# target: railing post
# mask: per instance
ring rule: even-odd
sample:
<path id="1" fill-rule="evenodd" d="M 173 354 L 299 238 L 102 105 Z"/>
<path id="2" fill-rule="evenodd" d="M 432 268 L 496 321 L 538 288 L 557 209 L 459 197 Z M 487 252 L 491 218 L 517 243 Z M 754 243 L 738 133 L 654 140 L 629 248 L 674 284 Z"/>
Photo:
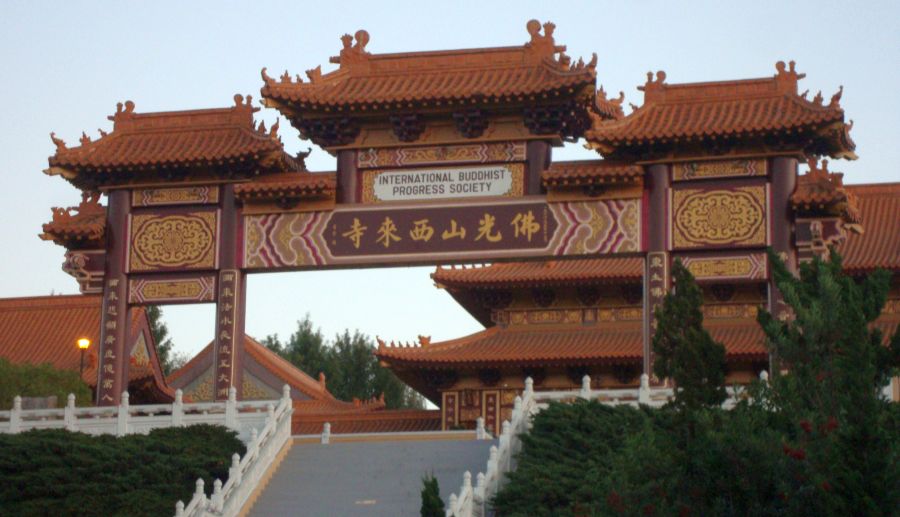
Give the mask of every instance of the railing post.
<path id="1" fill-rule="evenodd" d="M 172 427 L 181 427 L 183 424 L 183 393 L 181 389 L 177 389 L 175 392 L 175 399 L 173 403 L 172 410 Z"/>
<path id="2" fill-rule="evenodd" d="M 175 504 L 176 510 L 175 517 L 183 517 L 184 515 L 184 503 L 180 500 Z"/>
<path id="3" fill-rule="evenodd" d="M 225 413 L 225 427 L 234 430 L 238 430 L 237 419 L 237 409 L 236 404 L 237 402 L 236 397 L 237 391 L 235 387 L 231 386 L 228 392 L 228 398 L 226 402 Z"/>
<path id="4" fill-rule="evenodd" d="M 242 475 L 240 467 L 240 457 L 238 453 L 234 453 L 232 456 L 232 462 L 231 466 L 229 470 L 229 479 L 232 479 L 234 483 L 234 486 L 239 486 L 242 481 Z"/>
<path id="5" fill-rule="evenodd" d="M 195 491 L 193 499 L 200 499 L 201 503 L 200 503 L 199 507 L 205 509 L 206 504 L 206 498 L 204 490 L 204 486 L 205 484 L 202 478 L 198 478 L 195 484 Z"/>
<path id="6" fill-rule="evenodd" d="M 455 516 L 458 503 L 457 495 L 454 493 L 449 496 L 448 505 L 449 507 L 446 512 L 446 516 L 449 517 Z"/>
<path id="7" fill-rule="evenodd" d="M 650 404 L 651 400 L 651 391 L 649 385 L 649 375 L 645 373 L 640 376 L 640 384 L 638 396 L 638 400 L 639 404 Z"/>
<path id="8" fill-rule="evenodd" d="M 13 407 L 11 411 L 10 422 L 10 432 L 14 434 L 21 432 L 21 423 L 22 401 L 21 396 L 14 396 Z"/>
<path id="9" fill-rule="evenodd" d="M 769 374 L 766 370 L 762 370 L 759 375 L 760 381 L 764 384 L 768 385 L 769 378 Z"/>
<path id="10" fill-rule="evenodd" d="M 72 432 L 77 431 L 78 428 L 75 414 L 75 402 L 76 398 L 74 394 L 70 393 L 67 398 L 67 404 L 64 411 L 64 421 L 66 430 Z"/>
<path id="11" fill-rule="evenodd" d="M 476 420 L 476 440 L 482 440 L 486 439 L 486 433 L 484 423 L 484 418 L 479 416 Z"/>
<path id="12" fill-rule="evenodd" d="M 330 444 L 331 425 L 328 421 L 323 424 L 323 429 L 321 437 L 321 444 Z"/>
<path id="13" fill-rule="evenodd" d="M 586 400 L 590 400 L 591 390 L 591 377 L 586 374 L 582 377 L 581 388 L 579 393 L 579 397 Z"/>
<path id="14" fill-rule="evenodd" d="M 211 498 L 211 502 L 212 510 L 216 512 L 221 512 L 224 505 L 224 500 L 222 492 L 222 483 L 220 479 L 216 479 L 214 482 L 214 486 L 213 491 Z"/>
<path id="15" fill-rule="evenodd" d="M 533 394 L 534 389 L 533 388 L 533 380 L 530 376 L 525 378 L 525 387 L 524 394 L 527 396 Z"/>
<path id="16" fill-rule="evenodd" d="M 130 406 L 129 401 L 130 394 L 126 391 L 124 391 L 121 396 L 120 403 L 118 407 L 117 424 L 116 432 L 119 437 L 123 436 L 127 434 L 129 430 L 129 419 L 130 415 L 129 406 Z"/>
<path id="17" fill-rule="evenodd" d="M 291 398 L 291 390 L 290 385 L 286 384 L 285 384 L 282 389 L 282 400 L 290 402 Z"/>

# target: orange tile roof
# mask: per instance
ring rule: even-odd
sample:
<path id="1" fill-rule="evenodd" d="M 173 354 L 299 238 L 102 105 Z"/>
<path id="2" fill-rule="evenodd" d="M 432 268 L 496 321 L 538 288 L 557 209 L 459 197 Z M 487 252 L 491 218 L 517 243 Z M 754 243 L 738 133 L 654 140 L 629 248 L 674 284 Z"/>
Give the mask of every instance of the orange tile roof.
<path id="1" fill-rule="evenodd" d="M 859 213 L 856 198 L 844 188 L 842 180 L 844 174 L 828 172 L 828 160 L 822 160 L 821 167 L 817 165 L 817 161 L 815 158 L 808 160 L 809 172 L 798 177 L 796 187 L 791 197 L 791 206 L 800 213 L 817 213 L 824 212 L 828 214 L 840 215 L 849 222 L 859 222 Z"/>
<path id="2" fill-rule="evenodd" d="M 421 346 L 390 346 L 381 341 L 375 355 L 393 367 L 398 365 L 440 368 L 524 365 L 616 364 L 640 362 L 642 357 L 642 331 L 639 323 L 610 326 L 600 325 L 588 327 L 558 325 L 519 327 L 495 327 L 458 339 Z M 764 344 L 764 336 L 756 321 L 749 320 L 743 321 L 715 322 L 707 326 L 713 338 L 725 344 L 729 359 L 763 359 L 767 354 Z"/>
<path id="3" fill-rule="evenodd" d="M 549 168 L 542 173 L 542 182 L 545 187 L 554 187 L 600 185 L 634 181 L 644 176 L 642 167 L 632 164 L 603 160 L 581 160 L 579 161 L 571 161 L 553 162 Z"/>
<path id="4" fill-rule="evenodd" d="M 564 53 L 565 47 L 556 45 L 553 38 L 554 24 L 544 24 L 544 35 L 540 34 L 541 24 L 533 19 L 526 25 L 532 40 L 521 46 L 388 54 L 371 54 L 366 49 L 370 34 L 361 30 L 353 36 L 342 36 L 343 48 L 331 61 L 340 65 L 338 70 L 323 74 L 320 67 L 307 71 L 308 83 L 298 75 L 294 79 L 286 72 L 277 80 L 267 76 L 265 67 L 262 72 L 264 85 L 260 91 L 268 106 L 288 105 L 312 111 L 364 110 L 368 113 L 381 110 L 407 109 L 416 106 L 441 107 L 474 107 L 478 105 L 519 102 L 523 99 L 538 100 L 561 95 L 567 99 L 587 88 L 591 100 L 594 96 L 596 54 L 590 63 L 585 64 L 580 60 L 573 65 Z M 609 103 L 604 98 L 598 103 Z"/>
<path id="5" fill-rule="evenodd" d="M 612 363 L 625 363 L 640 361 L 642 354 L 642 339 L 640 325 L 609 327 L 569 327 L 548 325 L 544 327 L 493 327 L 459 339 L 419 346 L 390 346 L 380 341 L 376 354 L 379 359 L 393 365 L 413 363 L 450 366 L 493 365 L 537 365 L 605 362 Z"/>
<path id="6" fill-rule="evenodd" d="M 286 384 L 317 401 L 332 401 L 344 404 L 340 401 L 337 401 L 324 385 L 320 383 L 295 366 L 248 335 L 245 335 L 244 345 L 246 354 Z M 208 360 L 212 350 L 212 341 L 183 366 L 168 376 L 167 380 L 169 384 L 176 385 L 181 378 L 186 376 L 200 364 Z"/>
<path id="7" fill-rule="evenodd" d="M 611 282 L 625 280 L 640 280 L 643 276 L 643 259 L 638 257 L 614 258 L 580 259 L 545 261 L 498 263 L 482 267 L 438 267 L 430 277 L 440 286 L 464 288 L 479 287 L 505 287 L 562 284 L 580 284 L 586 282 Z"/>
<path id="8" fill-rule="evenodd" d="M 849 233 L 846 241 L 837 248 L 842 255 L 844 268 L 856 274 L 882 268 L 894 271 L 900 271 L 900 183 L 885 183 L 883 184 L 848 185 L 844 188 L 857 198 L 863 232 L 862 234 Z"/>
<path id="9" fill-rule="evenodd" d="M 323 429 L 323 424 L 327 422 L 331 424 L 331 434 L 360 433 L 407 432 L 436 431 L 441 429 L 441 421 L 440 410 L 402 410 L 404 409 L 374 411 L 362 414 L 354 413 L 327 413 L 311 415 L 298 412 L 295 405 L 295 411 L 292 417 L 292 431 L 293 435 L 320 434 Z"/>
<path id="10" fill-rule="evenodd" d="M 99 204 L 99 193 L 91 196 L 84 194 L 79 206 L 65 209 L 56 207 L 52 209 L 52 222 L 42 225 L 43 233 L 39 236 L 44 240 L 50 240 L 69 249 L 100 248 L 105 248 L 105 235 L 106 207 Z"/>
<path id="11" fill-rule="evenodd" d="M 737 138 L 803 131 L 809 131 L 815 135 L 814 151 L 818 154 L 854 158 L 855 145 L 849 137 L 850 126 L 844 124 L 844 112 L 839 103 L 841 91 L 832 96 L 830 103 L 825 106 L 820 92 L 811 102 L 797 92 L 797 81 L 806 75 L 797 73 L 792 62 L 789 70 L 780 61 L 776 66 L 778 73 L 769 78 L 716 82 L 677 84 L 665 84 L 665 72 L 658 72 L 655 81 L 648 72 L 648 82 L 639 89 L 644 91 L 644 104 L 622 119 L 616 120 L 603 120 L 595 116 L 593 126 L 585 135 L 588 145 L 604 154 L 613 153 L 617 148 L 640 147 L 648 144 L 681 142 L 720 138 Z"/>
<path id="12" fill-rule="evenodd" d="M 335 193 L 336 181 L 334 172 L 320 173 L 296 172 L 286 172 L 261 177 L 250 182 L 235 185 L 235 194 L 238 199 L 245 200 L 270 200 L 311 198 L 326 197 Z"/>
<path id="13" fill-rule="evenodd" d="M 202 167 L 232 166 L 239 164 L 266 172 L 304 170 L 302 159 L 295 159 L 286 154 L 277 135 L 277 123 L 267 132 L 262 122 L 257 128 L 253 120 L 253 112 L 259 110 L 250 105 L 251 97 L 235 95 L 235 106 L 228 108 L 146 113 L 134 113 L 134 103 L 119 104 L 117 113 L 109 118 L 114 121 L 114 130 L 108 134 L 101 132 L 101 137 L 94 142 L 84 133 L 78 147 L 68 148 L 62 140 L 50 134 L 58 150 L 49 159 L 48 174 L 60 174 L 80 188 L 94 188 L 99 185 L 119 181 L 134 174 Z"/>
<path id="14" fill-rule="evenodd" d="M 50 364 L 59 369 L 78 371 L 80 367 L 81 352 L 76 346 L 76 340 L 85 337 L 91 340 L 92 345 L 85 354 L 85 366 L 82 378 L 90 387 L 97 384 L 97 363 L 101 310 L 101 297 L 97 295 L 60 295 L 50 296 L 0 299 L 0 355 L 14 363 Z M 134 381 L 154 376 L 155 365 L 155 350 L 148 350 L 151 355 L 151 366 L 140 366 L 129 368 L 129 380 Z M 132 335 L 128 343 L 133 344 L 142 325 L 146 324 L 146 315 L 142 308 L 131 309 L 131 323 Z M 157 380 L 163 392 L 167 390 L 160 374 Z M 154 343 L 148 343 L 148 347 L 152 347 Z"/>

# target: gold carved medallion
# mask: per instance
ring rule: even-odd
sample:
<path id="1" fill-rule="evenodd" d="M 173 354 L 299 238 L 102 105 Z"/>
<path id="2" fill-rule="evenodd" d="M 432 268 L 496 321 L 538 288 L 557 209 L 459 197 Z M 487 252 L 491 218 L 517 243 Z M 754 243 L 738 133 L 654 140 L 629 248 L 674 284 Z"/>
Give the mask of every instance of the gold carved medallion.
<path id="1" fill-rule="evenodd" d="M 765 245 L 766 241 L 766 192 L 764 186 L 754 186 L 716 190 L 682 189 L 673 191 L 673 244 L 675 248 L 716 247 L 730 245 Z"/>
<path id="2" fill-rule="evenodd" d="M 206 268 L 213 268 L 215 264 L 215 236 L 216 216 L 215 212 L 208 211 L 160 217 L 152 214 L 136 215 L 132 218 L 130 271 L 144 271 L 162 268 L 170 269 L 179 268 L 189 269 Z"/>

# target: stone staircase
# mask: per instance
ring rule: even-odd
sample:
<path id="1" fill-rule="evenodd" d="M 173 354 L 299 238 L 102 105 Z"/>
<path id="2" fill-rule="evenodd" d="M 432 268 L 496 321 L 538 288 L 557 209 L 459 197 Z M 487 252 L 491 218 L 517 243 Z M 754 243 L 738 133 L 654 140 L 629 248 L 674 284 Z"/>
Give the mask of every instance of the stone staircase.
<path id="1" fill-rule="evenodd" d="M 419 515 L 422 477 L 432 473 L 438 480 L 442 498 L 447 501 L 450 493 L 459 489 L 459 481 L 465 471 L 477 472 L 483 468 L 491 446 L 496 444 L 496 440 L 476 440 L 471 437 L 449 436 L 444 433 L 416 433 L 408 435 L 386 435 L 375 438 L 361 437 L 354 441 L 336 441 L 326 444 L 296 438 L 285 456 L 244 514 L 252 517 L 313 516 L 370 516 L 399 517 Z"/>

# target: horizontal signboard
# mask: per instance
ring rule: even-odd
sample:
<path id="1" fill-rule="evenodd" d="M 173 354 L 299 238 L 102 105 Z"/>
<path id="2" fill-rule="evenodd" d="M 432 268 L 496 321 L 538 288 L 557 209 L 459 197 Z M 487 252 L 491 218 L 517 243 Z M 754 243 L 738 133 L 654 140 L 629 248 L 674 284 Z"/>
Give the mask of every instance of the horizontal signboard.
<path id="1" fill-rule="evenodd" d="M 371 170 L 363 173 L 363 202 L 368 203 L 399 201 L 414 201 L 459 198 L 495 197 L 504 196 L 519 196 L 523 195 L 524 175 L 524 164 L 507 164 L 461 167 L 446 167 L 388 170 Z"/>
<path id="2" fill-rule="evenodd" d="M 489 203 L 441 203 L 342 207 L 325 212 L 256 214 L 244 216 L 244 267 L 250 269 L 294 268 L 351 265 L 356 266 L 490 260 L 504 258 L 630 253 L 640 251 L 640 200 L 608 200 L 548 203 L 542 198 L 520 198 Z"/>

